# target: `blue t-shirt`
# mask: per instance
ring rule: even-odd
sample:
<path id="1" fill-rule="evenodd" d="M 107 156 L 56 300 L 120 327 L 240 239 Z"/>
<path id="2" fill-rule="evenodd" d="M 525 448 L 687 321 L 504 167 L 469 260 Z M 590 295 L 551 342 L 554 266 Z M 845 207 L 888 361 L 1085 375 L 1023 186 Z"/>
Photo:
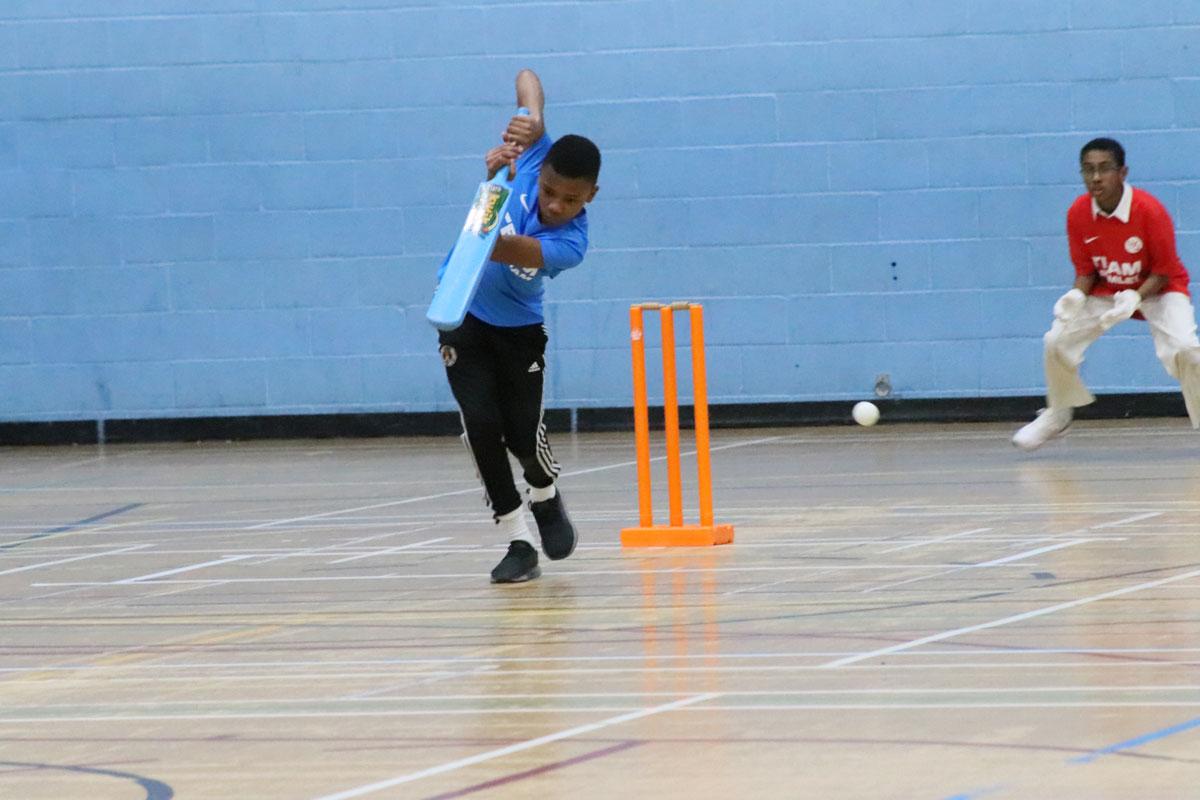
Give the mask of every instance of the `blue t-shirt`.
<path id="1" fill-rule="evenodd" d="M 490 324 L 502 327 L 514 327 L 544 322 L 542 302 L 544 292 L 543 281 L 581 263 L 588 247 L 588 228 L 586 210 L 568 222 L 554 227 L 543 226 L 538 217 L 538 175 L 552 141 L 544 133 L 517 161 L 517 176 L 513 183 L 512 198 L 507 208 L 501 234 L 530 236 L 540 241 L 544 267 L 536 270 L 490 261 L 485 266 L 478 290 L 469 309 L 469 313 Z M 445 260 L 438 272 L 439 280 L 446 266 Z"/>

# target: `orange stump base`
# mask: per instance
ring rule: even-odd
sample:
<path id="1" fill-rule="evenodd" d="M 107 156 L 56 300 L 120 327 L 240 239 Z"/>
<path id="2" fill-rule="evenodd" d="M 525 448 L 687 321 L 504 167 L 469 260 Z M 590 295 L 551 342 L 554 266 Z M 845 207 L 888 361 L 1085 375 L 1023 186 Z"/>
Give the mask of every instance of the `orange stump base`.
<path id="1" fill-rule="evenodd" d="M 623 547 L 691 547 L 708 546 L 732 543 L 734 536 L 733 525 L 697 526 L 685 525 L 683 526 L 659 526 L 624 528 L 621 532 L 621 543 Z"/>

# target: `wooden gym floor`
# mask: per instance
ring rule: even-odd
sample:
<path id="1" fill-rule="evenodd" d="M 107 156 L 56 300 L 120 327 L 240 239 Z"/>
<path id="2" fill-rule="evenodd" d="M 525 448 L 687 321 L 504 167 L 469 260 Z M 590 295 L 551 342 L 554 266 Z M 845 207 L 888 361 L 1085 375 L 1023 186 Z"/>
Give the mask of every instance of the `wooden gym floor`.
<path id="1" fill-rule="evenodd" d="M 560 486 L 584 540 L 576 554 L 527 585 L 492 586 L 486 576 L 502 553 L 462 446 L 452 438 L 0 450 L 0 797 L 18 800 L 450 798 L 894 798 L 907 800 L 1195 798 L 1200 781 L 1200 437 L 1181 420 L 1084 423 L 1034 455 L 1008 445 L 1013 425 L 906 425 L 713 432 L 717 521 L 735 524 L 734 545 L 700 550 L 621 550 L 617 533 L 636 516 L 631 434 L 559 436 L 551 440 L 565 471 Z"/>

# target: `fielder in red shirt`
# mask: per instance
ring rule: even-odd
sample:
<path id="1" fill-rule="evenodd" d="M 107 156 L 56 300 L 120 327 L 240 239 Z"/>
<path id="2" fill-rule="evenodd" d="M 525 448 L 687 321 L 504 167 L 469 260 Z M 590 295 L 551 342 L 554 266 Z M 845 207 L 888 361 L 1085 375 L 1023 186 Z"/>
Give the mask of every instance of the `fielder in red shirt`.
<path id="1" fill-rule="evenodd" d="M 1073 203 L 1067 214 L 1067 235 L 1076 277 L 1074 286 L 1054 304 L 1054 322 L 1044 338 L 1044 359 L 1047 388 L 1047 409 L 1013 436 L 1013 444 L 1028 451 L 1065 432 L 1073 418 L 1073 408 L 1094 402 L 1094 397 L 1080 379 L 1079 370 L 1085 350 L 1107 329 L 1133 316 L 1149 323 L 1157 356 L 1171 376 L 1179 380 L 1193 428 L 1200 427 L 1200 340 L 1188 288 L 1189 276 L 1176 251 L 1174 227 L 1168 212 L 1153 195 L 1124 183 L 1128 173 L 1123 146 L 1111 138 L 1097 138 L 1085 144 L 1080 153 L 1080 172 L 1088 191 Z"/>

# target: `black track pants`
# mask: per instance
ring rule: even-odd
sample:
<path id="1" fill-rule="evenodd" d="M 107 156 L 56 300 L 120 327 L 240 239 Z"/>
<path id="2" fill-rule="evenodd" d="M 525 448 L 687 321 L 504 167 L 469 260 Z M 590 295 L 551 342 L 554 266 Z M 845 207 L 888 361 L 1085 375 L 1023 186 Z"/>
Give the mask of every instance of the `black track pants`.
<path id="1" fill-rule="evenodd" d="M 560 469 L 550 449 L 542 419 L 543 380 L 547 337 L 543 324 L 507 328 L 492 326 L 469 314 L 460 328 L 439 333 L 440 349 L 451 389 L 460 408 L 467 440 L 494 514 L 498 516 L 511 512 L 521 505 L 506 450 L 512 452 L 522 466 L 525 480 L 533 487 L 550 486 Z"/>

